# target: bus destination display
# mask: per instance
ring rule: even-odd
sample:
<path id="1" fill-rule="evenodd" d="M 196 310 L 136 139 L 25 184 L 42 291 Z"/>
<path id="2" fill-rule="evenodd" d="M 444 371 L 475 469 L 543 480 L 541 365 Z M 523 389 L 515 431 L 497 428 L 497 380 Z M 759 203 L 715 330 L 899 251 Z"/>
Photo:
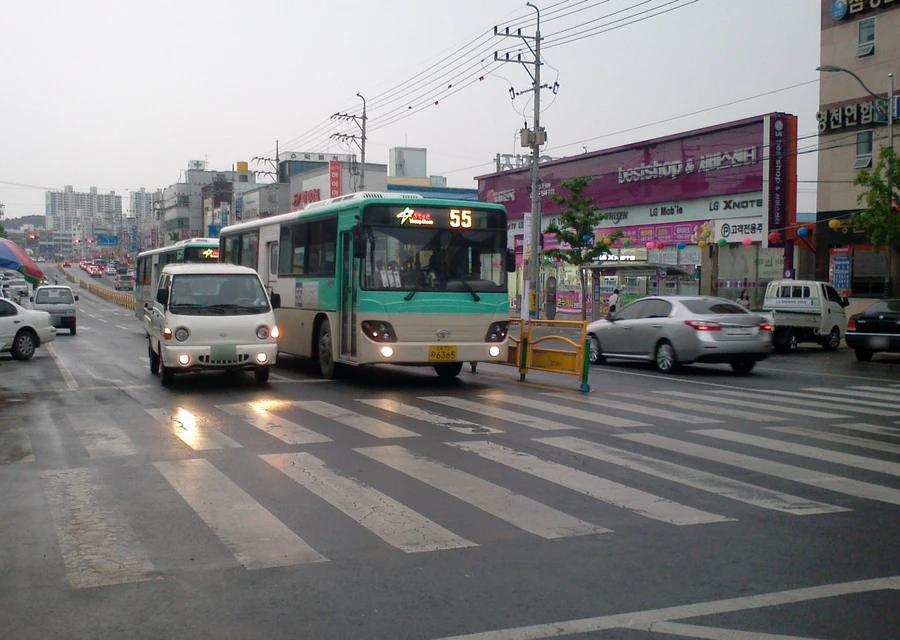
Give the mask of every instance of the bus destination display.
<path id="1" fill-rule="evenodd" d="M 439 208 L 441 207 L 391 206 L 376 205 L 367 207 L 363 215 L 364 224 L 379 226 L 392 226 L 444 228 L 463 230 L 474 229 L 506 229 L 506 220 L 503 212 L 492 210 L 484 210 L 455 207 Z"/>

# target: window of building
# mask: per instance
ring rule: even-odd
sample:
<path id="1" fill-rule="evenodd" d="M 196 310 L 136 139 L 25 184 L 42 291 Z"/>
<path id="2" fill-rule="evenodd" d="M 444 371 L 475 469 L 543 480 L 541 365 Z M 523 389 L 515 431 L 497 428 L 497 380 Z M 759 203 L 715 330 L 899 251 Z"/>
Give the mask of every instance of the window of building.
<path id="1" fill-rule="evenodd" d="M 854 165 L 854 169 L 858 170 L 870 167 L 872 164 L 873 154 L 874 132 L 871 130 L 857 132 L 856 151 L 856 159 Z"/>
<path id="2" fill-rule="evenodd" d="M 875 51 L 875 29 L 876 31 L 875 17 L 858 21 L 858 41 L 857 58 L 867 57 L 873 55 Z"/>

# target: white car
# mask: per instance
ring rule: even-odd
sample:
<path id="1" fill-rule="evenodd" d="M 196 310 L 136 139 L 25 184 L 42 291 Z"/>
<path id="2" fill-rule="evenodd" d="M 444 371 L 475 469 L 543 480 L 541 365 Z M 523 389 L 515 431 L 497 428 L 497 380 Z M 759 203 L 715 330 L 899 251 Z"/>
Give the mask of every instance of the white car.
<path id="1" fill-rule="evenodd" d="M 116 270 L 114 267 L 110 266 L 108 267 L 107 267 L 105 271 L 105 275 L 108 276 L 115 277 L 116 275 Z"/>
<path id="2" fill-rule="evenodd" d="M 0 352 L 10 351 L 14 358 L 24 361 L 30 359 L 41 344 L 53 341 L 56 336 L 56 329 L 52 324 L 50 314 L 46 312 L 29 310 L 7 299 L 0 299 Z"/>
<path id="3" fill-rule="evenodd" d="M 76 334 L 77 329 L 76 325 L 77 311 L 75 303 L 79 300 L 79 295 L 74 295 L 70 286 L 56 285 L 39 286 L 35 292 L 33 308 L 38 311 L 45 311 L 51 315 L 51 322 L 55 327 L 68 329 L 72 335 Z"/>

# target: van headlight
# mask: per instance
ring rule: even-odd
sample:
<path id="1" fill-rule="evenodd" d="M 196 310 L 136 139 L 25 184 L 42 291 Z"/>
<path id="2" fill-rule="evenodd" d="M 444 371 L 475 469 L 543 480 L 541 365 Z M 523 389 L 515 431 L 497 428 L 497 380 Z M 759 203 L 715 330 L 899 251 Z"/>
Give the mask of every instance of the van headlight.
<path id="1" fill-rule="evenodd" d="M 175 339 L 180 342 L 183 342 L 187 340 L 189 336 L 189 332 L 185 327 L 180 327 L 175 330 L 174 335 Z"/>
<path id="2" fill-rule="evenodd" d="M 269 337 L 270 333 L 269 328 L 263 325 L 257 328 L 256 333 L 257 337 L 261 340 L 265 340 Z"/>
<path id="3" fill-rule="evenodd" d="M 270 332 L 270 337 L 274 339 L 278 339 L 280 336 L 280 331 L 278 327 L 277 326 L 273 326 Z"/>

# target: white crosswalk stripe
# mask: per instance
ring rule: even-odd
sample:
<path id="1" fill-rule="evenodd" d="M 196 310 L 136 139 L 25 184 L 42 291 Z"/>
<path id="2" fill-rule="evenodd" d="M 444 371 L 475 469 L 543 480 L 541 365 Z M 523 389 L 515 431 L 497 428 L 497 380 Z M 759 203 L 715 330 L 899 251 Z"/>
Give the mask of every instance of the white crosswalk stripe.
<path id="1" fill-rule="evenodd" d="M 589 411 L 578 409 L 566 404 L 554 404 L 510 394 L 493 393 L 481 396 L 495 401 L 499 401 L 544 411 L 549 413 L 562 415 L 606 426 L 619 427 L 642 427 L 651 426 L 646 423 L 635 421 L 630 419 L 607 415 L 594 410 Z"/>
<path id="2" fill-rule="evenodd" d="M 886 393 L 897 394 L 897 401 L 900 402 L 900 389 L 893 386 L 889 387 L 867 386 L 864 385 L 860 386 L 855 386 L 849 387 L 852 389 L 866 391 L 870 391 Z"/>
<path id="3" fill-rule="evenodd" d="M 74 429 L 91 458 L 116 457 L 135 455 L 137 450 L 130 438 L 118 426 L 93 422 L 83 424 L 74 425 Z"/>
<path id="4" fill-rule="evenodd" d="M 307 453 L 290 453 L 259 456 L 265 461 L 393 546 L 407 553 L 432 551 L 479 546 L 458 536 L 380 492 L 353 478 L 347 477 L 327 467 L 323 461 Z"/>
<path id="5" fill-rule="evenodd" d="M 847 509 L 756 486 L 748 483 L 635 453 L 572 437 L 552 437 L 534 439 L 538 442 L 655 477 L 660 478 L 761 508 L 802 516 L 848 511 Z"/>
<path id="6" fill-rule="evenodd" d="M 627 398 L 644 402 L 652 402 L 681 409 L 685 409 L 700 413 L 710 413 L 721 416 L 725 416 L 758 422 L 772 422 L 789 420 L 789 418 L 781 416 L 773 416 L 760 413 L 729 408 L 719 405 L 711 406 L 699 405 L 698 403 L 651 396 L 650 394 L 642 394 L 619 392 L 613 392 L 607 395 Z"/>
<path id="7" fill-rule="evenodd" d="M 770 427 L 769 429 L 783 433 L 802 436 L 815 439 L 879 451 L 900 454 L 900 444 L 895 444 L 876 441 L 864 438 L 856 437 L 804 428 L 796 427 Z"/>
<path id="8" fill-rule="evenodd" d="M 891 417 L 900 415 L 900 411 L 874 407 L 865 401 L 858 401 L 862 404 L 850 404 L 855 401 L 842 398 L 838 399 L 830 398 L 823 403 L 823 398 L 808 394 L 797 394 L 798 397 L 788 397 L 781 395 L 770 395 L 769 391 L 762 393 L 755 393 L 744 391 L 734 391 L 715 389 L 710 392 L 716 395 L 732 396 L 747 400 L 759 400 L 766 406 L 776 402 L 785 405 L 797 405 L 805 407 L 818 406 L 817 402 L 828 409 L 845 412 L 879 416 Z M 732 402 L 730 398 L 722 401 Z"/>
<path id="9" fill-rule="evenodd" d="M 885 435 L 900 438 L 900 428 L 894 427 L 889 427 L 864 423 L 841 423 L 838 428 L 880 435 Z"/>
<path id="10" fill-rule="evenodd" d="M 335 421 L 373 436 L 380 439 L 386 439 L 412 437 L 418 437 L 420 434 L 374 418 L 328 403 L 320 401 L 293 401 L 293 405 L 299 408 Z"/>
<path id="11" fill-rule="evenodd" d="M 199 424 L 195 415 L 184 408 L 180 408 L 174 412 L 160 408 L 147 408 L 144 410 L 161 424 L 168 428 L 188 446 L 197 451 L 234 448 L 241 448 L 241 445 L 216 429 Z"/>
<path id="12" fill-rule="evenodd" d="M 836 398 L 828 394 L 814 393 L 808 393 L 770 389 L 765 389 L 762 393 L 769 400 L 775 400 L 782 401 L 783 397 L 806 400 L 805 405 L 827 402 L 830 407 L 834 403 L 839 403 L 842 411 L 842 407 L 861 405 L 865 407 L 872 407 L 889 410 L 890 414 L 874 414 L 894 416 L 900 415 L 900 403 L 880 402 L 850 397 L 844 397 Z M 732 391 L 726 392 L 719 389 L 709 390 L 714 393 L 736 394 Z"/>
<path id="13" fill-rule="evenodd" d="M 453 408 L 488 416 L 545 431 L 568 430 L 577 429 L 577 427 L 548 419 L 536 417 L 530 415 L 501 408 L 490 404 L 475 402 L 451 396 L 426 396 L 419 399 L 448 406 Z"/>
<path id="14" fill-rule="evenodd" d="M 153 463 L 158 470 L 194 511 L 209 527 L 244 567 L 251 570 L 328 561 L 208 461 L 203 459 Z"/>
<path id="15" fill-rule="evenodd" d="M 764 406 L 767 411 L 772 411 L 807 417 L 830 419 L 848 418 L 849 416 L 809 409 L 805 409 L 775 405 L 768 401 Z M 670 396 L 693 398 L 699 401 L 709 402 L 711 398 L 707 395 L 695 394 L 686 392 L 670 391 L 658 391 L 654 393 Z M 728 402 L 731 405 L 755 408 L 760 408 L 760 403 L 736 399 L 729 399 Z"/>
<path id="16" fill-rule="evenodd" d="M 252 403 L 220 405 L 215 407 L 231 415 L 238 416 L 254 427 L 288 444 L 307 444 L 331 442 L 332 439 L 312 431 L 289 420 L 280 417 L 270 412 L 268 405 L 273 404 L 278 405 L 283 403 L 250 402 Z"/>
<path id="17" fill-rule="evenodd" d="M 859 399 L 863 398 L 882 401 L 897 402 L 898 398 L 894 395 L 887 393 L 880 393 L 868 392 L 847 388 L 810 387 L 802 389 L 805 391 L 826 394 L 837 401 L 841 401 L 843 395 Z"/>
<path id="18" fill-rule="evenodd" d="M 557 463 L 551 462 L 488 441 L 448 442 L 450 446 L 474 453 L 484 458 L 507 466 L 592 497 L 600 501 L 627 509 L 645 517 L 679 526 L 730 521 L 732 520 L 723 516 L 706 512 L 609 480 L 592 475 Z"/>
<path id="19" fill-rule="evenodd" d="M 564 399 L 570 402 L 580 402 L 605 408 L 625 411 L 638 414 L 662 418 L 678 422 L 683 422 L 691 424 L 706 424 L 721 423 L 721 420 L 695 415 L 690 415 L 664 409 L 649 407 L 633 403 L 618 402 L 606 396 L 601 397 L 581 395 L 577 396 L 569 393 L 546 393 L 545 395 Z"/>
<path id="20" fill-rule="evenodd" d="M 417 455 L 400 446 L 381 446 L 354 449 L 360 453 L 432 487 L 448 494 L 532 534 L 548 539 L 552 539 L 609 532 L 610 530 L 581 520 L 465 472 Z"/>
<path id="21" fill-rule="evenodd" d="M 387 411 L 450 429 L 455 432 L 472 435 L 496 434 L 503 433 L 503 431 L 486 427 L 460 418 L 451 417 L 402 403 L 392 399 L 382 398 L 380 399 L 360 399 L 359 402 Z"/>
<path id="22" fill-rule="evenodd" d="M 818 460 L 896 476 L 900 476 L 900 463 L 886 461 L 804 445 L 722 429 L 692 431 L 692 433 L 736 443 L 745 444 L 773 451 L 786 453 Z"/>
<path id="23" fill-rule="evenodd" d="M 616 437 L 678 453 L 785 479 L 802 484 L 806 484 L 834 492 L 877 501 L 900 505 L 900 490 L 873 484 L 766 459 L 652 434 L 615 434 Z"/>
<path id="24" fill-rule="evenodd" d="M 43 472 L 47 500 L 55 527 L 68 581 L 76 589 L 155 580 L 163 578 L 154 569 L 149 557 L 128 522 L 109 496 L 103 490 L 98 470 L 89 468 L 73 468 Z"/>

